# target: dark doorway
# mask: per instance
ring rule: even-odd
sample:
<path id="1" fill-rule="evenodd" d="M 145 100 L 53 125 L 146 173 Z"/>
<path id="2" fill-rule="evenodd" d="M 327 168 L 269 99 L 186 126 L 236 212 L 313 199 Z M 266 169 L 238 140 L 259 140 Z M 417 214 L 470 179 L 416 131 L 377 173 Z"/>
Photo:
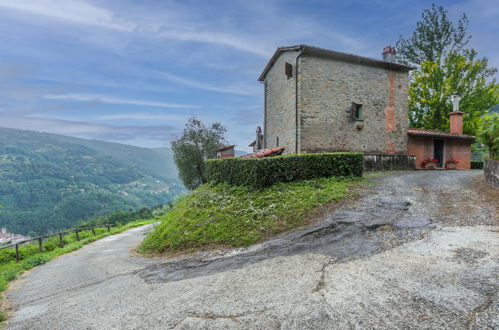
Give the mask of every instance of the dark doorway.
<path id="1" fill-rule="evenodd" d="M 442 168 L 443 166 L 444 145 L 444 141 L 442 140 L 433 140 L 433 157 L 438 160 L 437 167 Z"/>

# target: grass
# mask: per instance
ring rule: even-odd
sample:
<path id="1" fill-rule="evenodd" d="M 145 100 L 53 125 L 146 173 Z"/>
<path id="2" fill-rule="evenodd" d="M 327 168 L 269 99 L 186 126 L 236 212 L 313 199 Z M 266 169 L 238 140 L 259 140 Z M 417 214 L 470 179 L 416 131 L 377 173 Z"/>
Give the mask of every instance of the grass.
<path id="1" fill-rule="evenodd" d="M 188 251 L 193 249 L 214 246 L 227 246 L 240 247 L 247 246 L 285 231 L 302 227 L 310 222 L 308 218 L 316 208 L 352 195 L 350 187 L 359 183 L 362 179 L 330 177 L 297 182 L 277 184 L 267 188 L 261 189 L 223 184 L 208 184 L 200 187 L 179 201 L 156 228 L 150 233 L 139 247 L 139 251 L 144 253 L 153 252 L 176 252 L 180 250 Z"/>
<path id="2" fill-rule="evenodd" d="M 59 256 L 76 250 L 87 244 L 109 235 L 116 234 L 128 229 L 158 221 L 155 219 L 150 219 L 148 220 L 142 220 L 131 222 L 125 225 L 111 228 L 110 233 L 104 228 L 95 229 L 96 233 L 95 237 L 90 230 L 79 232 L 80 241 L 77 241 L 74 233 L 69 234 L 64 236 L 64 247 L 59 248 L 59 237 L 54 237 L 50 238 L 44 242 L 44 251 L 39 253 L 37 242 L 20 246 L 20 253 L 21 259 L 18 264 L 15 260 L 15 249 L 5 249 L 0 251 L 0 293 L 6 290 L 10 281 L 17 279 L 19 275 L 23 272 L 39 265 L 45 263 L 54 258 Z M 6 319 L 6 313 L 0 311 L 0 323 Z"/>

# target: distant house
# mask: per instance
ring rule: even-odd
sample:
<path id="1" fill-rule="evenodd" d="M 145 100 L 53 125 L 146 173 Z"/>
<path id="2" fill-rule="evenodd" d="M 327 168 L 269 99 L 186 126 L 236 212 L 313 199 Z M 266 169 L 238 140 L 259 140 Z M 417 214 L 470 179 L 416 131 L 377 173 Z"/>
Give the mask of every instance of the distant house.
<path id="1" fill-rule="evenodd" d="M 235 145 L 227 145 L 229 146 L 224 146 L 217 149 L 216 148 L 217 154 L 217 159 L 221 159 L 226 158 L 235 157 Z"/>
<path id="2" fill-rule="evenodd" d="M 408 74 L 412 67 L 395 62 L 395 48 L 389 46 L 383 49 L 381 60 L 304 45 L 277 48 L 259 78 L 264 86 L 264 133 L 257 129 L 257 138 L 251 145 L 255 152 L 260 149 L 284 148 L 284 154 L 345 151 L 387 156 L 393 155 L 399 158 L 414 154 L 419 165 L 422 157 L 438 157 L 442 166 L 449 157 L 463 159 L 459 168 L 469 168 L 468 154 L 472 137 L 462 135 L 462 117 L 457 114 L 450 120 L 456 124 L 461 120 L 461 134 L 457 131 L 434 133 L 408 129 Z"/>

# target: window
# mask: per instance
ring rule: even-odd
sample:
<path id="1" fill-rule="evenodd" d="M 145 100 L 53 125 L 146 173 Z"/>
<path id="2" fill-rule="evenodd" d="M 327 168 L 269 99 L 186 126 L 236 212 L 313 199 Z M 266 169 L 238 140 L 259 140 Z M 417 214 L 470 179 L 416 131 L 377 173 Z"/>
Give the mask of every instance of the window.
<path id="1" fill-rule="evenodd" d="M 279 137 L 276 137 L 276 146 L 279 147 Z"/>
<path id="2" fill-rule="evenodd" d="M 362 104 L 357 104 L 359 103 L 352 102 L 352 107 L 351 111 L 352 119 L 359 121 L 362 121 L 363 119 L 363 108 Z"/>
<path id="3" fill-rule="evenodd" d="M 291 64 L 287 62 L 285 64 L 285 74 L 289 80 L 293 75 L 293 68 L 292 64 Z"/>

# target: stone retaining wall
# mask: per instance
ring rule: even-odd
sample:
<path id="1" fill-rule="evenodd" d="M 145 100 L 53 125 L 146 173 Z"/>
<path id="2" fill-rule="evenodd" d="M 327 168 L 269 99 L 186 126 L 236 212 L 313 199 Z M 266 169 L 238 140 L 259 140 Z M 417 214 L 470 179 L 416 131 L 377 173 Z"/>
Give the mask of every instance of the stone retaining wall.
<path id="1" fill-rule="evenodd" d="M 408 155 L 398 155 L 376 154 L 364 154 L 364 170 L 367 171 L 393 170 L 414 170 L 416 167 L 416 157 Z"/>
<path id="2" fill-rule="evenodd" d="M 486 182 L 497 189 L 499 189 L 499 160 L 495 160 L 485 159 L 484 162 L 484 173 Z"/>

